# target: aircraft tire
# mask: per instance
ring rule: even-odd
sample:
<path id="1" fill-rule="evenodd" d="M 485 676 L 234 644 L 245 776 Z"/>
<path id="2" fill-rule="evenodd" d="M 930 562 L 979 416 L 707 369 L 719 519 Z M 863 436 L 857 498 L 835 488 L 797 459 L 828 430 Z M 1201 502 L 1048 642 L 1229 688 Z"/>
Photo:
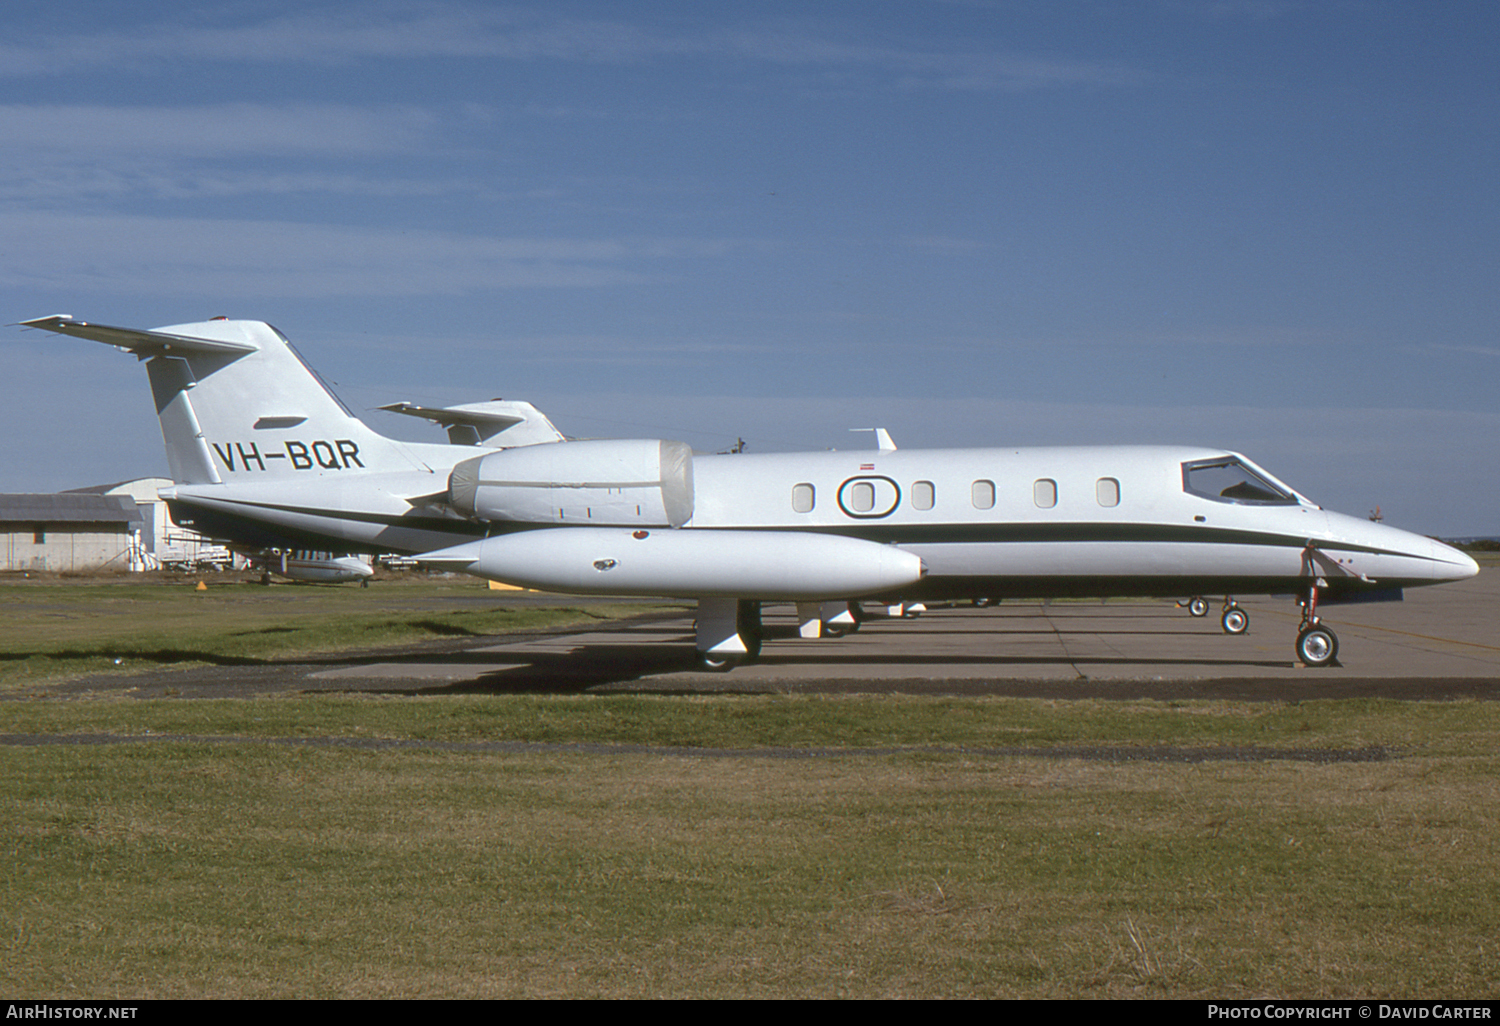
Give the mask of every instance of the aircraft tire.
<path id="1" fill-rule="evenodd" d="M 706 672 L 724 673 L 729 671 L 741 662 L 742 659 L 719 656 L 714 656 L 704 652 L 698 652 L 696 656 L 696 662 L 699 669 Z"/>
<path id="2" fill-rule="evenodd" d="M 1208 601 L 1200 596 L 1193 596 L 1186 605 L 1191 616 L 1200 618 L 1206 616 L 1209 611 L 1210 605 Z"/>
<path id="3" fill-rule="evenodd" d="M 1338 650 L 1338 640 L 1335 633 L 1319 624 L 1300 631 L 1296 643 L 1296 651 L 1298 659 L 1309 667 L 1321 667 L 1335 664 Z"/>
<path id="4" fill-rule="evenodd" d="M 1231 635 L 1238 635 L 1247 632 L 1250 620 L 1248 614 L 1237 605 L 1225 611 L 1221 619 L 1221 625 L 1224 632 Z"/>

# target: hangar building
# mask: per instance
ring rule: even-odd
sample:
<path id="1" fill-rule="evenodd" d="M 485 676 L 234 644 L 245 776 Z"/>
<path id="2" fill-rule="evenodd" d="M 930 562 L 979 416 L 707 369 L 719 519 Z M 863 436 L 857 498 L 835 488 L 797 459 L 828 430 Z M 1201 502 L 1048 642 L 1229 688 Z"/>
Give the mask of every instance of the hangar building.
<path id="1" fill-rule="evenodd" d="M 56 494 L 0 494 L 0 570 L 64 571 L 140 569 L 142 517 L 134 500 L 127 496 L 66 493 Z"/>
<path id="2" fill-rule="evenodd" d="M 192 530 L 181 527 L 171 520 L 166 503 L 158 495 L 159 490 L 174 484 L 169 478 L 149 477 L 113 484 L 73 490 L 65 494 L 89 494 L 107 497 L 126 497 L 133 500 L 142 518 L 140 543 L 143 552 L 140 569 L 224 569 L 231 566 L 234 558 L 228 549 L 217 545 Z"/>
<path id="3" fill-rule="evenodd" d="M 157 490 L 173 483 L 165 478 L 146 478 L 122 483 L 48 494 L 0 494 L 0 571 L 80 572 L 87 571 L 226 568 L 233 562 L 230 551 L 172 522 Z"/>

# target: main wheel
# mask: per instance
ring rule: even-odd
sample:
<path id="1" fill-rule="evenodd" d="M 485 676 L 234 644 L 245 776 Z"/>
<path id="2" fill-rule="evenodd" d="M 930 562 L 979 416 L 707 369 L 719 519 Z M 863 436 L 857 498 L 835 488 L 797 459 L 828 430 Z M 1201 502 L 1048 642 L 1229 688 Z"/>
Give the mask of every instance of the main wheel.
<path id="1" fill-rule="evenodd" d="M 1338 639 L 1330 629 L 1320 625 L 1316 625 L 1302 630 L 1296 641 L 1296 653 L 1300 661 L 1311 667 L 1327 666 L 1335 662 L 1338 649 Z"/>
<path id="2" fill-rule="evenodd" d="M 1249 616 L 1241 607 L 1234 606 L 1224 612 L 1221 621 L 1222 628 L 1225 633 L 1233 635 L 1243 634 L 1249 627 Z"/>
<path id="3" fill-rule="evenodd" d="M 1188 601 L 1187 605 L 1188 611 L 1192 617 L 1205 617 L 1209 611 L 1210 604 L 1207 600 L 1200 596 L 1195 596 Z"/>
<path id="4" fill-rule="evenodd" d="M 721 656 L 715 656 L 705 652 L 698 652 L 696 659 L 698 667 L 702 671 L 719 673 L 726 672 L 732 669 L 742 661 L 741 659 Z"/>

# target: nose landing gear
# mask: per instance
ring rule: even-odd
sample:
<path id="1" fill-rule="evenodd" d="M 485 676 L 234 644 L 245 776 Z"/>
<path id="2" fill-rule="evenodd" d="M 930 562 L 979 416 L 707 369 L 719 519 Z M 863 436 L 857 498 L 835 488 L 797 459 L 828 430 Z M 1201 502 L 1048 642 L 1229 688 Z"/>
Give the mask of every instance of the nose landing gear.
<path id="1" fill-rule="evenodd" d="M 1301 629 L 1296 642 L 1296 650 L 1299 660 L 1310 667 L 1321 667 L 1335 664 L 1338 648 L 1338 639 L 1330 629 L 1319 625 L 1315 625 Z"/>
<path id="2" fill-rule="evenodd" d="M 1295 647 L 1298 660 L 1310 667 L 1321 667 L 1337 665 L 1338 641 L 1336 634 L 1330 629 L 1322 625 L 1317 614 L 1318 585 L 1314 584 L 1308 590 L 1307 596 L 1301 602 L 1303 612 Z"/>

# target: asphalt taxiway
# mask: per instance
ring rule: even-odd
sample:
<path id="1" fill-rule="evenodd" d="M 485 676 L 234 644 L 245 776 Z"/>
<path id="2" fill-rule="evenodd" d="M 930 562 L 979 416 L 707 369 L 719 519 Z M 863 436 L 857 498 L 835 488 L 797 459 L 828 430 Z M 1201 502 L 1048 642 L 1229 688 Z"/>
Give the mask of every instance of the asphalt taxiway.
<path id="1" fill-rule="evenodd" d="M 966 605 L 931 609 L 917 618 L 871 619 L 858 632 L 839 638 L 799 639 L 790 606 L 766 607 L 766 640 L 759 660 L 721 674 L 699 672 L 694 663 L 691 613 L 657 614 L 587 628 L 433 643 L 396 650 L 331 656 L 311 661 L 92 677 L 45 689 L 55 694 L 121 692 L 138 697 L 241 697 L 287 691 L 418 693 L 641 691 L 676 692 L 887 692 L 1052 697 L 1302 699 L 1315 697 L 1500 698 L 1500 571 L 1489 569 L 1469 581 L 1407 592 L 1405 602 L 1325 606 L 1323 619 L 1340 636 L 1340 665 L 1315 669 L 1298 664 L 1292 652 L 1300 611 L 1289 598 L 1244 597 L 1239 604 L 1250 614 L 1250 630 L 1234 637 L 1221 632 L 1218 599 L 1207 617 L 1195 618 L 1169 600 L 1007 602 L 981 609 Z"/>

